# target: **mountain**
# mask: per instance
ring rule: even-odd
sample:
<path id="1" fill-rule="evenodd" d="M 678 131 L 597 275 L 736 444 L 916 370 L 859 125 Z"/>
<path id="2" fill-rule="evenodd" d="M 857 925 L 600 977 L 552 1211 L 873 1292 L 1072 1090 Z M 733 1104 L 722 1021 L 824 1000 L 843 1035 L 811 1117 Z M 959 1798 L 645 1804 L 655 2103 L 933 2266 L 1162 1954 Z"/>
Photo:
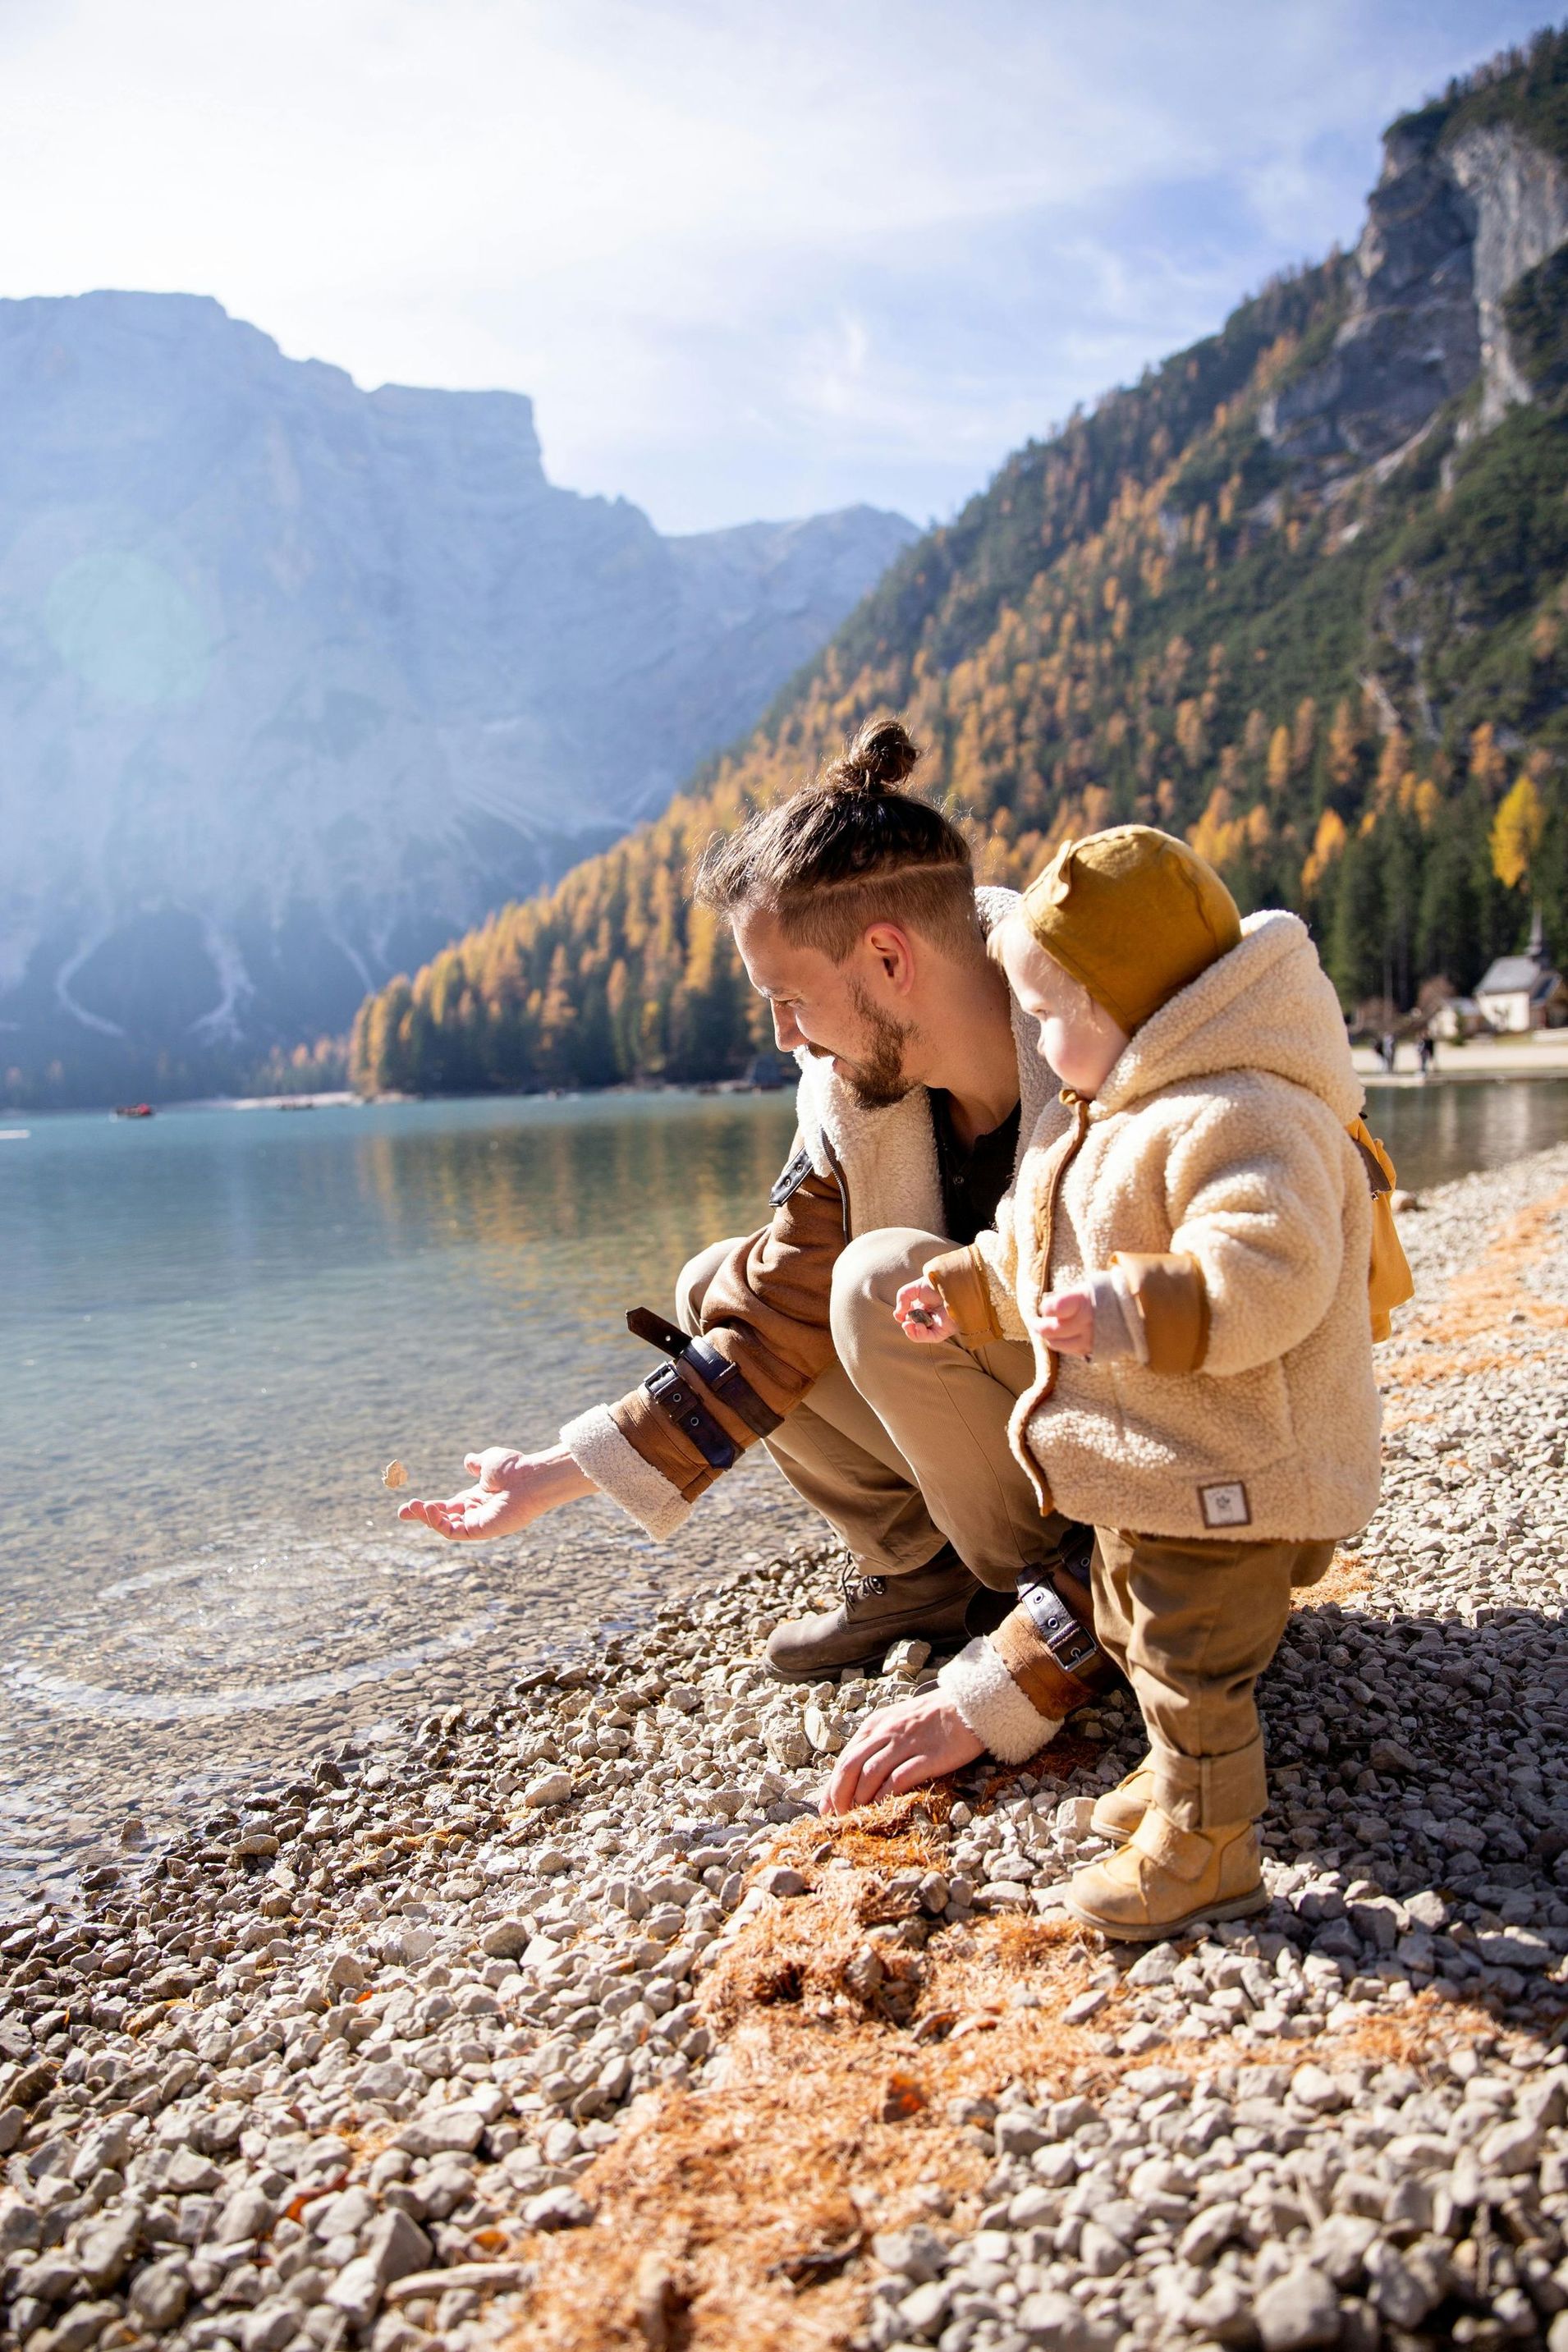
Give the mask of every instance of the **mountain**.
<path id="1" fill-rule="evenodd" d="M 514 394 L 359 388 L 340 369 L 284 359 L 274 341 L 206 299 L 112 292 L 0 303 L 0 1067 L 12 1099 L 88 1098 L 127 1089 L 174 1091 L 231 1078 L 268 1046 L 344 1025 L 367 989 L 661 806 L 698 759 L 741 734 L 915 533 L 901 518 L 864 508 L 804 520 L 667 539 L 632 505 L 558 489 L 545 479 L 530 401 Z"/>
<path id="2" fill-rule="evenodd" d="M 1224 870 L 1243 905 L 1288 904 L 1312 921 L 1347 1007 L 1409 1003 L 1421 987 L 1468 989 L 1494 955 L 1521 944 L 1536 902 L 1559 959 L 1568 947 L 1568 36 L 1552 32 L 1393 125 L 1357 249 L 1275 282 L 1203 341 L 1014 457 L 953 522 L 910 548 L 739 751 L 709 767 L 654 824 L 369 999 L 355 1025 L 355 1083 L 423 1089 L 719 1076 L 740 1067 L 762 1033 L 728 940 L 683 901 L 684 871 L 704 837 L 802 776 L 873 708 L 900 709 L 931 750 L 918 777 L 970 830 L 985 878 L 1022 883 L 1064 835 L 1135 818 L 1183 831 Z"/>

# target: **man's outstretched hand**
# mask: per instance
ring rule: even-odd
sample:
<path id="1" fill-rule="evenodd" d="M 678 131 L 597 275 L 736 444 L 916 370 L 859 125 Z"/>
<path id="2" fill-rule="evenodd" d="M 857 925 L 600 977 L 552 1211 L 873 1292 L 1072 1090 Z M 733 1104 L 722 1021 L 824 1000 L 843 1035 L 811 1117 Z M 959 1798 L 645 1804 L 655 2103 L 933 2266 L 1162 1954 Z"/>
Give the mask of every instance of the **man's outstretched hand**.
<path id="1" fill-rule="evenodd" d="M 844 1814 L 883 1795 L 901 1793 L 960 1769 L 982 1753 L 984 1747 L 941 1690 L 934 1690 L 877 1711 L 861 1725 L 841 1754 L 818 1807 L 823 1815 Z"/>
<path id="2" fill-rule="evenodd" d="M 483 1540 L 514 1534 L 556 1507 L 598 1490 L 564 1448 L 560 1446 L 532 1457 L 507 1448 L 494 1447 L 465 1456 L 464 1466 L 476 1483 L 446 1500 L 412 1499 L 400 1506 L 399 1519 L 421 1523 L 450 1540 Z"/>

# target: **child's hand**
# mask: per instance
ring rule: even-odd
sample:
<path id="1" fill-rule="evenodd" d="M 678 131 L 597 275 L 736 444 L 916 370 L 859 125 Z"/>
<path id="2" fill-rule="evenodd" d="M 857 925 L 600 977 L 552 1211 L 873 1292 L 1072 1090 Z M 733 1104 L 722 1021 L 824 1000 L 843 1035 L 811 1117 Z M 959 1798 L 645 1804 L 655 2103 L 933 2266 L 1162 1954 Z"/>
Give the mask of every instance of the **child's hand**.
<path id="1" fill-rule="evenodd" d="M 876 1711 L 860 1725 L 840 1756 L 818 1807 L 823 1815 L 844 1814 L 885 1794 L 897 1794 L 963 1768 L 983 1752 L 984 1744 L 968 1727 L 956 1707 L 937 1689 Z"/>
<path id="2" fill-rule="evenodd" d="M 482 1540 L 513 1534 L 557 1506 L 596 1491 L 595 1486 L 562 1445 L 546 1454 L 532 1457 L 510 1449 L 495 1447 L 465 1456 L 464 1468 L 475 1476 L 475 1484 L 447 1500 L 412 1499 L 399 1507 L 399 1519 L 420 1522 L 449 1540 Z"/>
<path id="3" fill-rule="evenodd" d="M 934 1285 L 923 1278 L 902 1285 L 895 1298 L 895 1316 L 906 1338 L 921 1345 L 953 1337 L 953 1324 L 941 1296 Z"/>
<path id="4" fill-rule="evenodd" d="M 1029 1318 L 1029 1326 L 1055 1353 L 1086 1358 L 1092 1353 L 1095 1318 L 1092 1297 L 1088 1288 L 1082 1286 L 1047 1295 L 1041 1300 L 1037 1317 Z"/>

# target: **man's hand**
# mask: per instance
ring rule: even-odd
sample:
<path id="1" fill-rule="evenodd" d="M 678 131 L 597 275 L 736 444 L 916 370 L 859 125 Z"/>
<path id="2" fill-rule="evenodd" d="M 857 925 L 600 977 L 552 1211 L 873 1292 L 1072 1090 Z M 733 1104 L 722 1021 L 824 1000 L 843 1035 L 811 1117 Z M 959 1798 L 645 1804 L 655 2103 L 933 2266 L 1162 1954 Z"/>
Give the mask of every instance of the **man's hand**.
<path id="1" fill-rule="evenodd" d="M 954 1336 L 954 1326 L 936 1286 L 922 1277 L 901 1286 L 895 1298 L 895 1317 L 906 1338 L 917 1343 L 931 1343 Z"/>
<path id="2" fill-rule="evenodd" d="M 823 1815 L 844 1814 L 883 1795 L 902 1793 L 963 1767 L 983 1752 L 984 1745 L 945 1696 L 937 1689 L 876 1712 L 860 1726 L 840 1757 L 818 1806 Z"/>
<path id="3" fill-rule="evenodd" d="M 419 1522 L 450 1540 L 483 1540 L 516 1533 L 552 1509 L 598 1490 L 562 1445 L 534 1457 L 497 1446 L 466 1456 L 464 1465 L 476 1483 L 447 1500 L 412 1499 L 399 1507 L 401 1520 Z"/>
<path id="4" fill-rule="evenodd" d="M 1091 1292 L 1080 1286 L 1044 1296 L 1037 1316 L 1030 1319 L 1030 1327 L 1052 1350 L 1059 1354 L 1085 1358 L 1092 1353 L 1095 1318 Z"/>

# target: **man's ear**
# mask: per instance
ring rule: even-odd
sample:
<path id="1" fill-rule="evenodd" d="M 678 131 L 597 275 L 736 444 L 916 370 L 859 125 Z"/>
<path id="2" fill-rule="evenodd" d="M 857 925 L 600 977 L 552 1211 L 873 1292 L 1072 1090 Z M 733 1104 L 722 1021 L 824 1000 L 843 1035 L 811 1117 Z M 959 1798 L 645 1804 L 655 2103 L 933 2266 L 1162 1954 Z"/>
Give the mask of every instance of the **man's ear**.
<path id="1" fill-rule="evenodd" d="M 884 979 L 897 993 L 907 994 L 913 985 L 916 964 L 916 950 L 912 935 L 899 924 L 883 921 L 869 926 L 863 936 L 863 948 L 880 968 Z"/>

